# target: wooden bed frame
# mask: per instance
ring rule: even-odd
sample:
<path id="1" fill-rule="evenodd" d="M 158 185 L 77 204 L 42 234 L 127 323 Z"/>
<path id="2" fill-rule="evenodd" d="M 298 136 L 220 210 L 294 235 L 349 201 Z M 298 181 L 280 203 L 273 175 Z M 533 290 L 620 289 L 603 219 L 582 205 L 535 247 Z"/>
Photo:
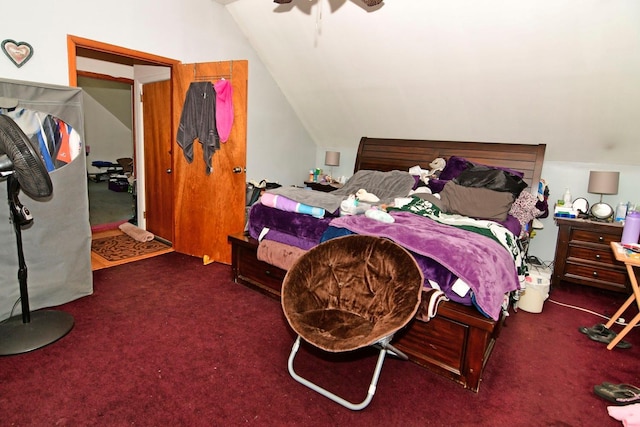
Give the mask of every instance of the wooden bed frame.
<path id="1" fill-rule="evenodd" d="M 482 315 L 474 308 L 451 302 L 444 302 L 439 306 L 437 316 L 427 323 L 413 320 L 404 330 L 395 334 L 394 345 L 409 356 L 410 360 L 437 374 L 451 379 L 476 392 L 479 388 L 484 367 L 493 349 L 504 320 L 495 321 Z M 524 179 L 535 194 L 540 179 L 546 145 L 542 144 L 535 145 L 395 139 L 373 138 L 363 137 L 360 142 L 354 172 L 362 169 L 387 171 L 392 170 L 407 170 L 416 164 L 426 169 L 431 161 L 438 157 L 447 159 L 451 156 L 460 156 L 476 163 L 504 167 L 524 172 Z M 232 247 L 232 268 L 234 281 L 254 288 L 279 300 L 281 287 L 286 271 L 258 260 L 256 255 L 258 242 L 244 234 L 229 236 Z"/>

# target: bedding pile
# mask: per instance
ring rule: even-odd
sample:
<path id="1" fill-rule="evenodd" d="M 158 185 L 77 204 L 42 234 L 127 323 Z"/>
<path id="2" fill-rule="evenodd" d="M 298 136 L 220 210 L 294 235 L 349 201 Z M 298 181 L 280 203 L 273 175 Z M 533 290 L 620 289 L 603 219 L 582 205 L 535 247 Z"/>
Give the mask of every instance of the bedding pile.
<path id="1" fill-rule="evenodd" d="M 544 212 L 546 202 L 523 190 L 527 187 L 520 172 L 476 164 L 453 155 L 444 166 L 438 161 L 438 170 L 427 175 L 418 165 L 410 170 L 414 173 L 396 170 L 388 172 L 359 170 L 341 188 L 329 193 L 291 187 L 283 187 L 267 191 L 249 212 L 249 234 L 259 241 L 258 259 L 288 270 L 302 253 L 327 240 L 348 234 L 374 235 L 391 239 L 411 252 L 424 274 L 424 289 L 437 297 L 438 302 L 445 299 L 476 307 L 485 316 L 497 320 L 507 305 L 509 292 L 519 290 L 527 269 L 517 239 L 526 235 L 526 224 Z M 434 313 L 423 313 L 416 318 L 429 320 Z M 353 205 L 354 209 L 344 209 L 345 203 Z"/>

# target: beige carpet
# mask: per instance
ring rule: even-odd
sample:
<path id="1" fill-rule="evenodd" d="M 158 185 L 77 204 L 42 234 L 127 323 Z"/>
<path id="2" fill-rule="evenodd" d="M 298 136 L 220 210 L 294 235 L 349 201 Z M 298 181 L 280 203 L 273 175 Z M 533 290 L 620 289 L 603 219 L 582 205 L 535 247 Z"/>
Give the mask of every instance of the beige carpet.
<path id="1" fill-rule="evenodd" d="M 153 240 L 146 242 L 141 242 L 137 241 L 128 235 L 124 234 L 109 237 L 99 238 L 92 241 L 92 251 L 109 261 L 115 261 L 130 258 L 168 249 L 171 247 L 157 240 Z"/>

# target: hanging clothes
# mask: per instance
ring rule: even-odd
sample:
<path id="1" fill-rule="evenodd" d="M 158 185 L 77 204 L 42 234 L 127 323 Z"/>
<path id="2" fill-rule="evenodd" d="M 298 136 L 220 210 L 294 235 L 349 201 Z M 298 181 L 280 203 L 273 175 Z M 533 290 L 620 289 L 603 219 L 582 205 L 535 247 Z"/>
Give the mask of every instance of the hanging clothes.
<path id="1" fill-rule="evenodd" d="M 214 83 L 214 87 L 216 94 L 216 119 L 217 131 L 220 137 L 220 141 L 224 143 L 228 140 L 234 120 L 233 101 L 233 90 L 231 82 L 225 79 L 223 79 Z"/>
<path id="2" fill-rule="evenodd" d="M 188 163 L 193 162 L 193 143 L 196 136 L 203 148 L 203 155 L 206 166 L 206 172 L 208 176 L 212 170 L 212 157 L 216 150 L 220 148 L 219 142 L 220 142 L 216 126 L 216 94 L 212 83 L 203 81 L 190 83 L 184 102 L 178 129 L 177 134 L 177 141 L 179 146 L 183 149 L 183 153 Z"/>

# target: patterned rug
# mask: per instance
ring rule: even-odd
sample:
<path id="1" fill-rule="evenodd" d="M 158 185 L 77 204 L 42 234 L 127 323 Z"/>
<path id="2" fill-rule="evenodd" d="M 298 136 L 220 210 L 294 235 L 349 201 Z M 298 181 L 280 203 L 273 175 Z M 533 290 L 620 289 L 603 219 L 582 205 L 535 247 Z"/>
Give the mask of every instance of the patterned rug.
<path id="1" fill-rule="evenodd" d="M 92 251 L 109 261 L 118 261 L 124 259 L 148 254 L 170 248 L 170 246 L 156 240 L 145 242 L 140 242 L 125 234 L 109 237 L 100 238 L 92 241 Z"/>

